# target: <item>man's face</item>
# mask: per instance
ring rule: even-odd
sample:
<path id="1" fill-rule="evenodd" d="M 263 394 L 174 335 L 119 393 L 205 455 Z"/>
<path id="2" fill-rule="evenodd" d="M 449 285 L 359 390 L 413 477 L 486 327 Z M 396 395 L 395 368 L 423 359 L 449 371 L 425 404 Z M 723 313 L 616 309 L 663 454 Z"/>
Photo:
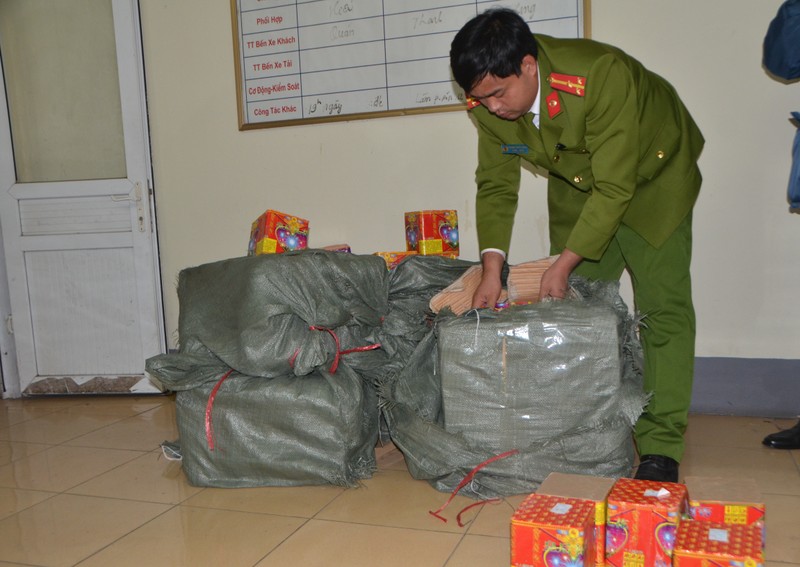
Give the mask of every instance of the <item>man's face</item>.
<path id="1" fill-rule="evenodd" d="M 493 75 L 488 75 L 478 82 L 468 94 L 482 104 L 493 114 L 503 119 L 513 121 L 530 111 L 537 95 L 539 85 L 538 70 L 535 58 L 528 54 L 522 60 L 520 76 L 512 75 L 505 78 L 499 78 Z"/>

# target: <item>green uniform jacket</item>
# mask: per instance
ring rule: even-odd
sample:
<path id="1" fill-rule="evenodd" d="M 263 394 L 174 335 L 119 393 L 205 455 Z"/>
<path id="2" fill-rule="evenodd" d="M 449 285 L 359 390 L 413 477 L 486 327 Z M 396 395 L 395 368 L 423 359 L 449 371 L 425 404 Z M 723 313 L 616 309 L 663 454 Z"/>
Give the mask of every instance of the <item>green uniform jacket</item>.
<path id="1" fill-rule="evenodd" d="M 559 39 L 537 34 L 541 108 L 539 131 L 532 125 L 530 113 L 512 122 L 495 117 L 482 105 L 471 110 L 479 131 L 479 165 L 475 174 L 478 188 L 476 210 L 480 249 L 497 248 L 508 252 L 519 190 L 520 158 L 549 171 L 548 198 L 551 250 L 554 254 L 566 247 L 587 259 L 599 260 L 622 222 L 656 248 L 664 242 L 693 207 L 702 181 L 696 163 L 705 140 L 671 85 L 619 49 L 587 39 Z M 552 73 L 586 78 L 584 96 L 553 88 L 548 79 Z"/>

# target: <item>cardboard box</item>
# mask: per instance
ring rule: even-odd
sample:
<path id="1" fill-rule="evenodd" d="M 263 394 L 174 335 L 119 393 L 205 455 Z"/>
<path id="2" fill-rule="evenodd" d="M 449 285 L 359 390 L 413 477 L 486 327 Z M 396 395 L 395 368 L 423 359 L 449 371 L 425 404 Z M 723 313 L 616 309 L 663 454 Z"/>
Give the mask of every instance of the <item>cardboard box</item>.
<path id="1" fill-rule="evenodd" d="M 711 565 L 719 567 L 727 566 L 732 567 L 763 567 L 765 559 L 762 546 L 761 531 L 757 525 L 726 524 L 704 521 L 688 520 L 682 521 L 678 530 L 673 553 L 673 567 L 707 567 Z"/>
<path id="2" fill-rule="evenodd" d="M 594 566 L 596 553 L 594 529 L 595 517 L 595 503 L 588 500 L 547 495 L 531 494 L 522 503 L 513 514 L 511 521 L 511 567 L 554 566 Z"/>
<path id="3" fill-rule="evenodd" d="M 689 515 L 693 520 L 714 522 L 719 524 L 738 525 L 757 525 L 762 532 L 762 545 L 765 544 L 765 502 L 758 486 L 754 479 L 744 478 L 702 477 L 686 477 L 685 482 L 689 496 Z"/>
<path id="4" fill-rule="evenodd" d="M 373 254 L 383 258 L 386 262 L 388 269 L 392 269 L 398 265 L 404 259 L 409 256 L 416 255 L 418 252 L 410 251 L 393 251 L 391 252 L 376 252 Z"/>
<path id="5" fill-rule="evenodd" d="M 308 244 L 309 221 L 296 216 L 268 209 L 252 223 L 248 251 L 248 256 L 306 249 Z"/>
<path id="6" fill-rule="evenodd" d="M 595 504 L 595 531 L 596 565 L 600 567 L 605 566 L 605 547 L 607 512 L 606 500 L 615 482 L 614 478 L 601 477 L 553 472 L 548 475 L 537 490 L 537 494 L 574 498 L 591 501 Z"/>
<path id="7" fill-rule="evenodd" d="M 616 482 L 607 499 L 606 554 L 607 565 L 614 567 L 657 567 L 670 565 L 677 529 L 682 516 L 688 509 L 688 499 L 686 487 L 682 484 L 621 478 Z"/>
<path id="8" fill-rule="evenodd" d="M 453 258 L 457 258 L 459 254 L 459 239 L 457 210 L 424 210 L 422 211 L 406 212 L 404 216 L 405 220 L 406 244 L 408 251 L 414 251 L 422 255 L 443 255 Z"/>

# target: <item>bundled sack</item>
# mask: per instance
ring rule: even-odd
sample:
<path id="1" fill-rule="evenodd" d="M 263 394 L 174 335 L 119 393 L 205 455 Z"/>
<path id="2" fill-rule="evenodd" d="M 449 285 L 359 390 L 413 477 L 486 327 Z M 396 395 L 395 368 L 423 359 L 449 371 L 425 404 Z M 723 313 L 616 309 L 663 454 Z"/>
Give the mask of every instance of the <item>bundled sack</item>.
<path id="1" fill-rule="evenodd" d="M 551 471 L 614 477 L 629 475 L 634 457 L 631 430 L 646 402 L 641 383 L 641 353 L 632 318 L 618 294 L 618 284 L 570 279 L 579 298 L 496 311 L 488 310 L 473 311 L 471 317 L 440 317 L 437 329 L 438 339 L 422 340 L 406 368 L 381 389 L 384 415 L 393 441 L 403 452 L 413 477 L 430 481 L 437 489 L 450 492 L 476 467 L 485 463 L 460 493 L 481 498 L 533 492 Z M 439 366 L 431 368 L 430 357 L 439 358 Z M 502 453 L 504 458 L 491 461 Z"/>
<path id="2" fill-rule="evenodd" d="M 358 256 L 317 250 L 228 260 L 183 270 L 178 280 L 180 353 L 156 356 L 147 361 L 147 371 L 167 389 L 177 392 L 178 449 L 189 481 L 199 486 L 246 486 L 328 484 L 351 486 L 374 471 L 374 446 L 377 440 L 379 413 L 375 386 L 358 373 L 358 367 L 375 369 L 388 358 L 378 342 L 379 327 L 388 312 L 388 275 L 382 259 L 371 256 Z"/>
<path id="3" fill-rule="evenodd" d="M 341 351 L 368 346 L 366 342 L 351 344 L 346 339 L 353 336 L 366 341 L 372 328 L 378 327 L 388 311 L 388 277 L 384 262 L 380 258 L 316 250 L 239 258 L 206 264 L 181 271 L 178 284 L 178 294 L 180 306 L 179 337 L 182 352 L 209 351 L 238 372 L 252 376 L 275 377 L 290 374 L 302 376 L 319 367 L 335 365 Z"/>
<path id="4" fill-rule="evenodd" d="M 321 368 L 301 378 L 291 375 L 271 378 L 255 377 L 229 372 L 223 362 L 203 366 L 198 358 L 165 355 L 148 360 L 148 370 L 168 388 L 176 390 L 176 416 L 180 440 L 171 446 L 182 460 L 182 467 L 190 483 L 196 486 L 223 487 L 287 486 L 330 484 L 350 487 L 371 476 L 376 468 L 374 449 L 378 433 L 378 404 L 376 390 L 345 364 L 341 364 L 334 375 Z M 193 384 L 189 389 L 181 389 L 187 384 Z"/>

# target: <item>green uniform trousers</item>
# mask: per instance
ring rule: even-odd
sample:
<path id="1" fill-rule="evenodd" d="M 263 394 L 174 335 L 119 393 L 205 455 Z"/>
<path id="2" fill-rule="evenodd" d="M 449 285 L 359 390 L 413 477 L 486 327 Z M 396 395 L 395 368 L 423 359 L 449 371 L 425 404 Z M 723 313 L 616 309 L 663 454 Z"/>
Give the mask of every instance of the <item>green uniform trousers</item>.
<path id="1" fill-rule="evenodd" d="M 693 381 L 696 325 L 691 290 L 690 269 L 692 242 L 692 216 L 691 211 L 661 248 L 654 248 L 627 226 L 621 225 L 606 251 L 599 261 L 583 261 L 574 272 L 590 279 L 618 281 L 626 267 L 631 277 L 636 312 L 643 318 L 639 329 L 644 355 L 644 388 L 651 396 L 648 405 L 635 426 L 635 437 L 639 455 L 654 454 L 668 456 L 680 462 L 685 448 L 683 435 L 686 429 Z"/>

